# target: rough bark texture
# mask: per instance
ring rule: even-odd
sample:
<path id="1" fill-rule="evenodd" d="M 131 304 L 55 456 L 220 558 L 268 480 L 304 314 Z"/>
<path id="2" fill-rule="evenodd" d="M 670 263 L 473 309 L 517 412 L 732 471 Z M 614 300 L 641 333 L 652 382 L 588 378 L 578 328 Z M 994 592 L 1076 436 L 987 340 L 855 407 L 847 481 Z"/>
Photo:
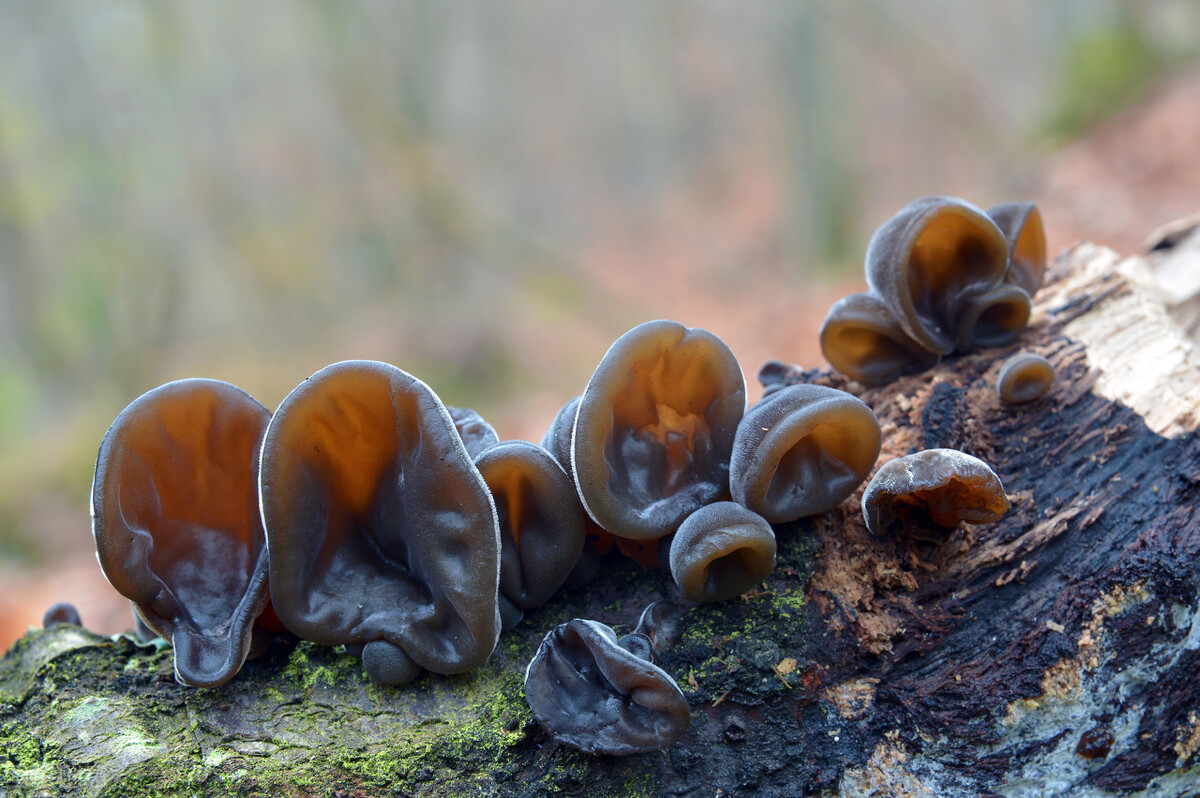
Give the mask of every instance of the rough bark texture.
<path id="1" fill-rule="evenodd" d="M 523 669 L 546 630 L 574 616 L 627 626 L 655 598 L 679 599 L 666 574 L 616 564 L 588 588 L 566 590 L 504 637 L 487 666 L 460 678 L 425 677 L 402 689 L 371 685 L 356 658 L 309 644 L 276 647 L 220 689 L 184 689 L 172 679 L 170 652 L 65 626 L 31 632 L 0 660 L 0 795 L 681 795 L 1190 795 L 1200 792 L 1200 443 L 1196 435 L 1200 377 L 1196 354 L 1152 291 L 1146 263 L 1083 244 L 1059 258 L 1020 345 L 1050 358 L 1059 375 L 1051 395 L 1028 406 L 1004 406 L 993 387 L 1000 364 L 1017 346 L 949 359 L 933 371 L 870 392 L 827 372 L 787 371 L 787 378 L 843 387 L 860 395 L 881 417 L 885 441 L 882 460 L 934 445 L 962 448 L 994 465 L 1014 505 L 998 524 L 961 530 L 944 546 L 868 536 L 855 496 L 827 515 L 779 529 L 779 566 L 761 587 L 738 601 L 687 609 L 681 641 L 662 658 L 690 701 L 694 721 L 685 736 L 667 752 L 623 758 L 588 757 L 556 744 L 534 723 L 522 696 Z"/>

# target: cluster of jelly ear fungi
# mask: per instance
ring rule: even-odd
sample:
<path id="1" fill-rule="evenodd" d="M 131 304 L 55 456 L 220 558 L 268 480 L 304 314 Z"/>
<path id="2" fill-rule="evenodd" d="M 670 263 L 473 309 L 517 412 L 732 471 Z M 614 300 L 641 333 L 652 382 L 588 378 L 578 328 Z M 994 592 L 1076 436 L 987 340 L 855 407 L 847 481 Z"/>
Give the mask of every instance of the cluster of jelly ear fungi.
<path id="1" fill-rule="evenodd" d="M 1032 202 L 1005 203 L 985 211 L 961 199 L 941 196 L 918 199 L 903 208 L 876 231 L 868 246 L 865 263 L 868 291 L 843 298 L 830 309 L 819 336 L 824 357 L 839 371 L 868 386 L 879 386 L 905 375 L 919 373 L 935 366 L 942 356 L 979 347 L 1001 346 L 1015 341 L 1027 325 L 1031 310 L 1031 298 L 1041 285 L 1046 267 L 1046 241 L 1040 212 Z"/>

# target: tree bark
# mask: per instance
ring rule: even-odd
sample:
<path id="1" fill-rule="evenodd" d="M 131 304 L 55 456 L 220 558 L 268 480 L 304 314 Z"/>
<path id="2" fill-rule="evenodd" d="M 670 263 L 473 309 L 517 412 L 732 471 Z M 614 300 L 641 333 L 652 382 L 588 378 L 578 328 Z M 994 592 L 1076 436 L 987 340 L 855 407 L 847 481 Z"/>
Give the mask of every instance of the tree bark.
<path id="1" fill-rule="evenodd" d="M 425 676 L 405 688 L 372 685 L 353 656 L 311 644 L 277 645 L 220 689 L 188 689 L 173 682 L 170 651 L 65 626 L 31 631 L 0 660 L 0 795 L 666 795 L 679 796 L 908 795 L 917 796 L 1147 794 L 1170 796 L 1200 793 L 1200 486 L 1200 359 L 1158 297 L 1146 262 L 1084 244 L 1061 256 L 1036 300 L 1032 323 L 1018 345 L 950 358 L 931 371 L 870 391 L 826 371 L 790 369 L 785 377 L 851 389 L 875 410 L 884 429 L 884 460 L 924 448 L 959 447 L 993 464 L 1013 502 L 1007 517 L 993 525 L 962 529 L 943 546 L 867 535 L 856 496 L 825 515 L 778 528 L 778 567 L 760 587 L 737 601 L 687 608 L 680 641 L 661 658 L 691 703 L 690 731 L 666 752 L 622 758 L 584 755 L 555 743 L 533 720 L 521 693 L 524 668 L 546 631 L 575 616 L 628 627 L 653 599 L 682 600 L 665 573 L 615 563 L 588 587 L 564 591 L 505 635 L 486 667 L 459 677 Z M 1028 406 L 1007 406 L 995 394 L 999 363 L 1021 347 L 1043 354 L 1057 367 L 1052 394 Z"/>

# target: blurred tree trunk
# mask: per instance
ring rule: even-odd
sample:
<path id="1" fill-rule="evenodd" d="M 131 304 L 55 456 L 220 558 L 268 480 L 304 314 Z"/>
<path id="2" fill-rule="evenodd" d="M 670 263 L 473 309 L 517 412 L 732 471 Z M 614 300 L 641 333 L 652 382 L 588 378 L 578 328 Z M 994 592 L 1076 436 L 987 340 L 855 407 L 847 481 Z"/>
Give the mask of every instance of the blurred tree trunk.
<path id="1" fill-rule="evenodd" d="M 372 686 L 353 657 L 309 644 L 276 647 L 219 690 L 186 689 L 173 682 L 169 652 L 64 626 L 31 632 L 0 661 L 0 795 L 766 795 L 912 795 L 1195 794 L 1200 788 L 1200 467 L 1200 443 L 1196 435 L 1200 372 L 1196 354 L 1152 292 L 1146 262 L 1082 244 L 1062 256 L 1036 300 L 1035 317 L 1021 344 L 1050 358 L 1059 376 L 1050 397 L 1018 408 L 1000 404 L 993 385 L 1000 364 L 1017 346 L 949 359 L 932 372 L 859 394 L 877 411 L 885 432 L 885 458 L 936 445 L 963 448 L 994 464 L 1014 503 L 1006 519 L 961 532 L 943 546 L 868 537 L 854 499 L 827 515 L 779 529 L 779 566 L 761 587 L 739 601 L 687 609 L 681 640 L 662 659 L 690 700 L 694 720 L 687 734 L 667 752 L 624 758 L 588 757 L 558 745 L 533 722 L 522 695 L 523 667 L 547 629 L 574 616 L 627 626 L 650 600 L 677 597 L 665 574 L 615 564 L 588 587 L 565 591 L 504 636 L 488 666 L 458 678 L 424 677 L 405 689 Z M 788 377 L 855 388 L 829 372 L 792 370 Z"/>

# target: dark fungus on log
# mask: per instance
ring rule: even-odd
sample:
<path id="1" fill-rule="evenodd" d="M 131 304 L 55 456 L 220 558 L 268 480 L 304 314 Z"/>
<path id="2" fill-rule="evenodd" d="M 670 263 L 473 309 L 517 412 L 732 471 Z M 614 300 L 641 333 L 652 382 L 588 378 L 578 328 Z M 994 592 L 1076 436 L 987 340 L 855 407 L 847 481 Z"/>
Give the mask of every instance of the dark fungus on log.
<path id="1" fill-rule="evenodd" d="M 99 563 L 112 586 L 132 601 L 145 624 L 173 645 L 176 677 L 182 684 L 211 687 L 225 682 L 239 670 L 250 649 L 254 621 L 268 603 L 267 554 L 255 489 L 259 447 L 270 416 L 269 411 L 241 389 L 217 380 L 189 379 L 168 383 L 145 393 L 120 412 L 101 443 L 92 489 L 92 524 Z"/>
<path id="2" fill-rule="evenodd" d="M 592 620 L 575 619 L 553 629 L 546 636 L 526 670 L 525 693 L 534 717 L 556 740 L 590 754 L 628 755 L 666 749 L 688 729 L 691 714 L 686 700 L 673 678 L 645 657 L 649 636 L 642 634 L 629 635 L 623 647 L 610 627 Z"/>
<path id="3" fill-rule="evenodd" d="M 773 523 L 784 523 L 831 509 L 852 494 L 873 468 L 881 448 L 881 430 L 875 414 L 860 400 L 846 392 L 824 386 L 799 384 L 778 390 L 751 408 L 738 426 L 730 466 L 730 486 L 733 499 Z"/>
<path id="4" fill-rule="evenodd" d="M 1001 367 L 997 379 L 997 389 L 1002 401 L 1011 404 L 1019 404 L 1035 401 L 1048 393 L 1054 382 L 1055 372 L 1053 365 L 1046 359 L 1034 353 L 1022 352 L 1007 359 Z"/>
<path id="5" fill-rule="evenodd" d="M 260 474 L 260 499 L 271 559 L 272 600 L 280 620 L 293 633 L 309 641 L 360 651 L 366 671 L 383 684 L 400 684 L 415 678 L 421 669 L 444 674 L 464 672 L 481 664 L 493 650 L 501 628 L 497 602 L 500 542 L 494 503 L 443 404 L 427 385 L 392 365 L 371 361 L 347 361 L 323 368 L 291 392 L 281 403 L 265 436 Z"/>
<path id="6" fill-rule="evenodd" d="M 572 470 L 581 499 L 590 516 L 607 531 L 624 538 L 645 540 L 668 536 L 695 509 L 719 499 L 728 491 L 730 454 L 737 425 L 745 409 L 745 383 L 738 363 L 726 345 L 710 332 L 661 319 L 641 324 L 620 337 L 606 353 L 592 376 L 580 400 L 573 431 Z"/>
<path id="7" fill-rule="evenodd" d="M 866 252 L 866 276 L 869 287 L 889 308 L 904 331 L 932 353 L 947 354 L 958 344 L 957 324 L 965 301 L 992 288 L 1002 279 L 1009 261 L 1008 244 L 1000 228 L 984 211 L 965 201 L 950 197 L 926 197 L 909 203 L 875 232 Z"/>
<path id="8" fill-rule="evenodd" d="M 82 622 L 78 611 L 74 605 L 64 602 L 59 602 L 52 605 L 45 611 L 42 621 L 43 628 L 62 624 L 78 626 L 82 626 Z"/>
<path id="9" fill-rule="evenodd" d="M 826 358 L 835 369 L 868 386 L 884 385 L 901 376 L 923 372 L 937 364 L 941 356 L 924 347 L 906 333 L 881 299 L 873 293 L 863 292 L 849 295 L 840 300 L 830 309 L 819 335 L 820 346 Z"/>
<path id="10" fill-rule="evenodd" d="M 975 457 L 954 449 L 929 449 L 892 460 L 881 467 L 868 485 L 862 499 L 862 511 L 868 529 L 872 534 L 897 533 L 913 538 L 938 543 L 945 542 L 960 522 L 976 524 L 997 521 L 1008 511 L 1009 503 L 1000 480 L 987 464 Z"/>
<path id="11" fill-rule="evenodd" d="M 541 605 L 563 584 L 581 554 L 585 536 L 585 515 L 573 483 L 562 468 L 546 450 L 532 443 L 514 440 L 496 444 L 477 457 L 475 463 L 494 498 L 501 536 L 500 596 L 520 610 L 530 609 Z"/>
<path id="12" fill-rule="evenodd" d="M 495 429 L 475 409 L 447 406 L 447 410 L 460 436 L 469 455 L 473 458 L 477 458 L 483 451 L 499 443 L 499 438 Z"/>
<path id="13" fill-rule="evenodd" d="M 571 467 L 571 449 L 572 435 L 575 418 L 581 397 L 577 396 L 561 407 L 543 437 L 540 445 L 551 454 L 569 476 L 574 476 Z"/>
<path id="14" fill-rule="evenodd" d="M 997 223 L 1009 245 L 1010 259 L 1003 281 L 1022 288 L 1031 297 L 1041 287 L 1047 264 L 1047 248 L 1043 222 L 1040 212 L 1034 203 L 1026 201 L 1000 204 L 988 209 L 987 213 Z"/>
<path id="15" fill-rule="evenodd" d="M 759 515 L 734 502 L 718 502 L 701 508 L 685 519 L 672 540 L 669 557 L 671 573 L 676 583 L 687 598 L 698 603 L 722 601 L 737 597 L 761 582 L 774 569 L 776 549 L 775 536 L 769 523 Z"/>

